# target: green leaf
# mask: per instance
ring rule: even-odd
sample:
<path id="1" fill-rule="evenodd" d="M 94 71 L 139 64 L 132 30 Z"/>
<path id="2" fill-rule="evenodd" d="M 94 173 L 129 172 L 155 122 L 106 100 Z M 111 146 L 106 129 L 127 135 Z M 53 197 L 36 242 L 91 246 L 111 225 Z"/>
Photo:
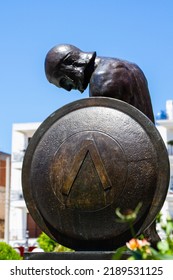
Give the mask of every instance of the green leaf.
<path id="1" fill-rule="evenodd" d="M 169 219 L 167 220 L 166 229 L 166 234 L 169 235 L 172 233 L 173 229 L 173 221 Z"/>
<path id="2" fill-rule="evenodd" d="M 158 252 L 152 248 L 150 248 L 150 249 L 152 253 L 152 259 L 155 260 L 173 260 L 173 255 L 163 254 Z"/>
<path id="3" fill-rule="evenodd" d="M 131 251 L 132 255 L 133 256 L 135 260 L 142 260 L 143 259 L 142 256 L 141 252 L 137 250 L 135 251 Z"/>
<path id="4" fill-rule="evenodd" d="M 123 254 L 127 251 L 127 247 L 125 246 L 118 248 L 115 252 L 112 259 L 115 260 L 120 260 L 121 259 Z"/>
<path id="5" fill-rule="evenodd" d="M 164 241 L 159 241 L 157 245 L 157 246 L 160 252 L 161 251 L 163 253 L 167 252 L 169 249 L 169 242 L 168 244 L 167 240 L 162 240 Z"/>

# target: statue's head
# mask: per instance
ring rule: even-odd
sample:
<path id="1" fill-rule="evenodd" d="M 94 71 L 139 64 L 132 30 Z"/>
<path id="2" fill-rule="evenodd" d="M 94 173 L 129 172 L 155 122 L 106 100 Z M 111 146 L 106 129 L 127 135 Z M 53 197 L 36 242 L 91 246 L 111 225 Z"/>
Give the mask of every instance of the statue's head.
<path id="1" fill-rule="evenodd" d="M 94 61 L 96 56 L 96 52 L 83 52 L 75 46 L 69 45 L 58 45 L 51 49 L 48 53 L 45 60 L 45 70 L 46 76 L 49 82 L 59 87 L 63 88 L 69 91 L 72 89 L 78 89 L 81 93 L 85 90 L 88 85 L 91 75 L 94 69 Z"/>

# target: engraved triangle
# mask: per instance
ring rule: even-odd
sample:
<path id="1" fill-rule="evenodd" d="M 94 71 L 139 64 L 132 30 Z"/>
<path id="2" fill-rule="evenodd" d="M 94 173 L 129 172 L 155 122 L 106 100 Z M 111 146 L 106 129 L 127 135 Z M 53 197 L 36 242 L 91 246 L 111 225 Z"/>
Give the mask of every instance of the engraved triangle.
<path id="1" fill-rule="evenodd" d="M 107 194 L 105 194 L 103 189 L 102 184 L 92 159 L 89 151 L 88 151 L 75 179 L 73 182 L 70 192 L 68 196 L 64 196 L 64 202 L 67 208 L 79 210 L 84 211 L 94 211 L 103 208 L 107 205 Z"/>
<path id="2" fill-rule="evenodd" d="M 94 165 L 101 182 L 104 190 L 106 190 L 110 188 L 111 187 L 111 183 L 106 170 L 102 161 L 100 154 L 94 141 L 90 139 L 88 140 L 83 141 L 78 153 L 76 155 L 72 164 L 72 167 L 67 178 L 64 180 L 64 184 L 62 188 L 62 193 L 65 195 L 69 195 L 71 189 L 81 167 L 88 153 L 89 153 Z"/>

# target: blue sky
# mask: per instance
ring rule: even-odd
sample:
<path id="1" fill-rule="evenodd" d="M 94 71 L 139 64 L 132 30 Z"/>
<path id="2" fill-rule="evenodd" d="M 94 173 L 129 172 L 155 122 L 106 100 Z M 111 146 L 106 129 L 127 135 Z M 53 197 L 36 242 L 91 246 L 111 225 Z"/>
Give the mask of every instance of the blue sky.
<path id="1" fill-rule="evenodd" d="M 64 43 L 70 43 L 85 51 L 97 51 L 98 56 L 105 56 L 116 57 L 128 60 L 137 63 L 145 74 L 147 78 L 154 111 L 155 115 L 161 109 L 165 109 L 165 103 L 167 99 L 173 99 L 173 0 L 147 0 L 143 1 L 135 0 L 89 0 L 85 1 L 79 0 L 32 0 L 28 1 L 18 0 L 13 1 L 7 0 L 0 2 L 0 59 L 1 63 L 0 72 L 0 98 L 1 102 L 0 111 L 0 151 L 11 153 L 11 132 L 13 123 L 24 122 L 41 122 L 46 118 L 54 111 L 66 104 L 75 100 L 88 97 L 88 89 L 82 95 L 77 91 L 66 92 L 64 89 L 59 89 L 47 82 L 44 72 L 44 61 L 46 54 L 54 45 Z"/>

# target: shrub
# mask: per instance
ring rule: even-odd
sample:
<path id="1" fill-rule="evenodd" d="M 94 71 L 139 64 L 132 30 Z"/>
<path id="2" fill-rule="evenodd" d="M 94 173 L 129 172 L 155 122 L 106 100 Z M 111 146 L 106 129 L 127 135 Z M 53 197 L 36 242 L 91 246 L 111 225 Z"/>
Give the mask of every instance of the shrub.
<path id="1" fill-rule="evenodd" d="M 73 251 L 73 250 L 66 247 L 62 245 L 61 245 L 53 240 L 43 232 L 42 232 L 40 236 L 38 237 L 37 241 L 39 245 L 40 249 L 41 248 L 46 252 L 66 252 Z"/>
<path id="2" fill-rule="evenodd" d="M 50 252 L 54 251 L 55 247 L 56 247 L 57 243 L 48 236 L 43 232 L 42 232 L 38 238 L 37 241 L 39 245 L 39 247 L 45 251 L 46 252 Z"/>
<path id="3" fill-rule="evenodd" d="M 20 255 L 18 255 L 20 254 L 16 252 L 15 249 L 14 249 L 8 244 L 4 242 L 0 242 L 0 260 L 20 260 L 22 259 Z"/>

